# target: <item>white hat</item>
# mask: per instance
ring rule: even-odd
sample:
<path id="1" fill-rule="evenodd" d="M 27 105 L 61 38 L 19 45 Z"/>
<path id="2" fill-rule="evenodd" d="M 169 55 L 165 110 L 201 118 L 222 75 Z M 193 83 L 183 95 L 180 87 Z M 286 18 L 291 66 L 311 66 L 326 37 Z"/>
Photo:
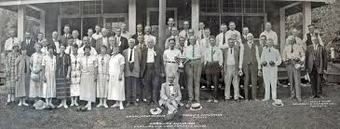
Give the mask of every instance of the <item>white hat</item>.
<path id="1" fill-rule="evenodd" d="M 33 73 L 32 72 L 30 76 L 33 81 L 38 82 L 40 78 L 39 79 L 39 75 Z"/>
<path id="2" fill-rule="evenodd" d="M 193 103 L 190 108 L 190 110 L 195 111 L 201 110 L 202 109 L 202 105 L 201 107 L 200 103 Z"/>
<path id="3" fill-rule="evenodd" d="M 33 106 L 34 106 L 36 110 L 43 110 L 45 107 L 45 102 L 42 101 L 42 100 L 38 100 L 40 101 L 35 102 Z"/>
<path id="4" fill-rule="evenodd" d="M 152 108 L 150 109 L 150 113 L 153 115 L 157 115 L 161 113 L 163 111 L 158 107 L 156 108 Z"/>
<path id="5" fill-rule="evenodd" d="M 281 101 L 283 100 L 277 99 L 275 100 L 273 100 L 275 101 L 271 104 L 276 107 L 280 107 L 284 106 L 283 102 Z"/>

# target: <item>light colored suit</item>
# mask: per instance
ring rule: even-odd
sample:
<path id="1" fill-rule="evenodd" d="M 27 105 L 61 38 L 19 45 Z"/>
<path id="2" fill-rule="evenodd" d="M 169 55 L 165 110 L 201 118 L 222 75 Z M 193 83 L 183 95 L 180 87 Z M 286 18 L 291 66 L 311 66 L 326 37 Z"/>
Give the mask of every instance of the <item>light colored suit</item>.
<path id="1" fill-rule="evenodd" d="M 181 89 L 180 91 L 180 86 L 176 83 L 171 84 L 174 86 L 170 86 L 169 87 L 170 83 L 166 82 L 162 84 L 160 94 L 159 106 L 164 105 L 168 110 L 168 114 L 172 114 L 175 113 L 182 98 Z M 174 88 L 169 88 L 172 87 Z"/>

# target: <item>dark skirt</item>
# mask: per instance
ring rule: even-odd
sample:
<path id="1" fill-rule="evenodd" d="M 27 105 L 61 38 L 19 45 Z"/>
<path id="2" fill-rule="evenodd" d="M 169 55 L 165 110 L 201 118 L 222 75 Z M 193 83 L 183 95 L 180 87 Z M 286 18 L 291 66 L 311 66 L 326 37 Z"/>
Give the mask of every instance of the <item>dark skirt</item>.
<path id="1" fill-rule="evenodd" d="M 62 99 L 69 97 L 70 97 L 70 81 L 65 78 L 56 78 L 56 94 L 57 98 Z"/>

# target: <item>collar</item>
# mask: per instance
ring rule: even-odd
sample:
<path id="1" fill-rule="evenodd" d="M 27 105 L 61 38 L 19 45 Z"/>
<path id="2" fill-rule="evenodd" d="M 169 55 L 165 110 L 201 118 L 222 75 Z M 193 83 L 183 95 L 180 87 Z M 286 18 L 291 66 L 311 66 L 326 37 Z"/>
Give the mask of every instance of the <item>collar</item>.
<path id="1" fill-rule="evenodd" d="M 149 47 L 148 50 L 150 50 L 154 51 L 154 46 L 153 48 L 150 49 Z"/>

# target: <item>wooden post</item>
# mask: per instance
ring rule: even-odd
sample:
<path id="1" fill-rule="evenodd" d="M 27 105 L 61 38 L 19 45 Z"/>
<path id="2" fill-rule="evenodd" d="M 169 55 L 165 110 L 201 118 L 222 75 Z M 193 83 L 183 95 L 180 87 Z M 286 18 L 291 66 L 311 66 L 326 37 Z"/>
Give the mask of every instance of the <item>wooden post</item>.
<path id="1" fill-rule="evenodd" d="M 308 25 L 312 24 L 311 23 L 311 2 L 302 2 L 303 22 L 303 34 L 306 34 L 308 31 Z"/>
<path id="2" fill-rule="evenodd" d="M 46 36 L 45 29 L 45 12 L 43 11 L 39 12 L 41 13 L 40 16 L 40 32 L 44 33 L 45 37 Z"/>
<path id="3" fill-rule="evenodd" d="M 129 21 L 128 25 L 128 29 L 131 34 L 135 34 L 136 32 L 136 0 L 129 0 L 128 9 L 128 21 Z"/>
<path id="4" fill-rule="evenodd" d="M 197 32 L 199 27 L 198 28 L 199 24 L 199 0 L 192 0 L 191 6 L 192 4 L 192 9 L 191 13 L 192 15 L 191 20 L 192 30 L 193 28 L 195 32 Z"/>
<path id="5" fill-rule="evenodd" d="M 159 0 L 159 22 L 158 39 L 159 49 L 162 53 L 164 51 L 166 34 L 165 32 L 166 26 L 166 0 Z"/>
<path id="6" fill-rule="evenodd" d="M 25 12 L 26 7 L 25 5 L 21 5 L 18 7 L 18 11 L 17 16 L 18 14 L 17 27 L 18 27 L 17 30 L 17 36 L 19 40 L 19 41 L 23 41 L 24 37 L 25 29 L 25 16 L 26 10 Z"/>
<path id="7" fill-rule="evenodd" d="M 280 52 L 282 53 L 284 49 L 285 45 L 286 36 L 285 31 L 285 20 L 286 22 L 285 17 L 285 10 L 286 9 L 282 8 L 279 10 L 280 18 Z"/>

